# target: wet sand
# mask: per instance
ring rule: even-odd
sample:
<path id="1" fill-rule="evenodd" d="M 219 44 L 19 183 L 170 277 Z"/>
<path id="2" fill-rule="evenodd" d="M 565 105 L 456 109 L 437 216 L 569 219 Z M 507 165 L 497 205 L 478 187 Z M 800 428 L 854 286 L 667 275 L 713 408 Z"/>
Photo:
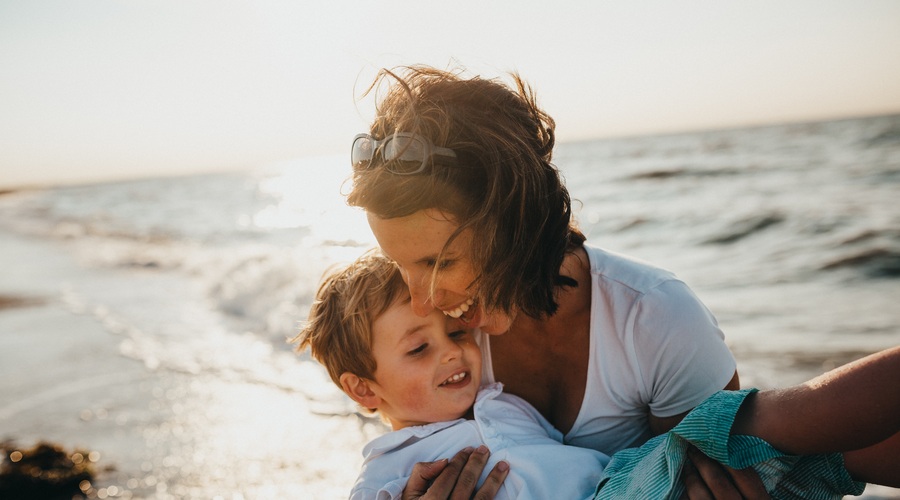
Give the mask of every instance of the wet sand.
<path id="1" fill-rule="evenodd" d="M 58 283 L 34 269 L 26 272 L 12 269 L 0 276 L 0 294 L 3 298 L 0 322 L 0 441 L 11 440 L 25 448 L 46 440 L 70 449 L 78 448 L 96 452 L 98 473 L 93 485 L 92 498 L 345 498 L 361 462 L 360 448 L 376 428 L 370 424 L 347 426 L 348 419 L 316 415 L 305 400 L 275 387 L 217 378 L 209 375 L 156 370 L 121 354 L 123 337 L 112 334 L 92 315 L 75 313 L 62 301 Z M 5 235 L 0 240 L 0 262 L 14 262 L 16 258 L 44 253 L 46 272 L 67 264 L 66 259 L 37 242 Z"/>
<path id="2" fill-rule="evenodd" d="M 112 489 L 122 498 L 212 498 L 216 496 L 254 498 L 343 498 L 360 462 L 351 437 L 358 434 L 344 427 L 344 422 L 313 416 L 300 399 L 264 386 L 249 386 L 184 374 L 155 374 L 136 362 L 119 355 L 116 341 L 86 318 L 50 307 L 8 310 L 0 316 L 0 353 L 31 353 L 26 357 L 3 355 L 4 375 L 0 388 L 4 401 L 0 415 L 4 437 L 25 445 L 44 440 L 98 452 L 100 469 L 113 468 L 99 473 L 94 487 L 99 491 Z"/>

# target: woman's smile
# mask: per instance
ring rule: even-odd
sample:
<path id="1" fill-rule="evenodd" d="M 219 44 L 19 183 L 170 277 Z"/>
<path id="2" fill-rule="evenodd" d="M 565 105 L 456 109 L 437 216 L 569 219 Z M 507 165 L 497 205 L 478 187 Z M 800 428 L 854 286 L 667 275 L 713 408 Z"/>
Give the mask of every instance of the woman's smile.
<path id="1" fill-rule="evenodd" d="M 456 319 L 460 318 L 463 314 L 469 311 L 470 307 L 474 305 L 474 299 L 469 298 L 464 302 L 452 309 L 442 309 L 442 312 L 446 315 Z"/>

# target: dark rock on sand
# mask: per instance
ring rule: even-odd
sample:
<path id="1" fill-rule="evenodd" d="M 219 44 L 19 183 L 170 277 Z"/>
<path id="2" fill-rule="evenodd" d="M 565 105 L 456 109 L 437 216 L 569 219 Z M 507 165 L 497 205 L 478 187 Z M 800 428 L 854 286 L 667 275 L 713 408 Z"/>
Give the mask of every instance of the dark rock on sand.
<path id="1" fill-rule="evenodd" d="M 0 443 L 0 449 L 3 453 L 3 462 L 0 466 L 0 498 L 9 500 L 28 499 L 62 499 L 83 498 L 90 494 L 95 473 L 90 452 L 78 450 L 68 452 L 58 445 L 42 441 L 29 449 L 21 450 L 11 442 Z"/>
<path id="2" fill-rule="evenodd" d="M 45 300 L 33 297 L 26 297 L 0 294 L 0 311 L 7 309 L 12 309 L 16 308 L 37 306 L 45 303 Z"/>

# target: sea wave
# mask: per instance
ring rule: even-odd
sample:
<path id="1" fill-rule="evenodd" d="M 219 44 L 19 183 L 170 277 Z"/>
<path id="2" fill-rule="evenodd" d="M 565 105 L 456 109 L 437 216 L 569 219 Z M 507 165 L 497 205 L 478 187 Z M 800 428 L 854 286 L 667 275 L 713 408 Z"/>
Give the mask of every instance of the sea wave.
<path id="1" fill-rule="evenodd" d="M 727 228 L 720 233 L 703 240 L 703 244 L 731 244 L 746 238 L 777 225 L 782 224 L 786 219 L 785 215 L 778 213 L 771 213 L 769 214 L 762 214 L 742 219 L 729 223 Z"/>
<path id="2" fill-rule="evenodd" d="M 867 277 L 877 279 L 900 278 L 900 249 L 894 248 L 875 247 L 857 250 L 828 261 L 821 265 L 820 269 L 826 271 L 842 269 L 850 269 L 858 271 Z"/>

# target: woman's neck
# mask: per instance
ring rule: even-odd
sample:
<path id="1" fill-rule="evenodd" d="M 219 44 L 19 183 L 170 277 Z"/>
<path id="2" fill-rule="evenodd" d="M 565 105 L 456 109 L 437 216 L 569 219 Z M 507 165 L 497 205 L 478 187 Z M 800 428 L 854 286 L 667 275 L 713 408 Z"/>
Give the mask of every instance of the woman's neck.
<path id="1" fill-rule="evenodd" d="M 536 318 L 519 314 L 507 334 L 491 337 L 491 356 L 496 379 L 504 384 L 507 391 L 523 398 L 533 405 L 559 429 L 565 433 L 571 428 L 580 410 L 586 384 L 590 342 L 589 328 L 590 324 L 591 283 L 589 261 L 585 251 L 581 248 L 566 256 L 560 273 L 577 281 L 578 287 L 559 287 L 557 297 L 560 307 L 554 316 Z"/>

